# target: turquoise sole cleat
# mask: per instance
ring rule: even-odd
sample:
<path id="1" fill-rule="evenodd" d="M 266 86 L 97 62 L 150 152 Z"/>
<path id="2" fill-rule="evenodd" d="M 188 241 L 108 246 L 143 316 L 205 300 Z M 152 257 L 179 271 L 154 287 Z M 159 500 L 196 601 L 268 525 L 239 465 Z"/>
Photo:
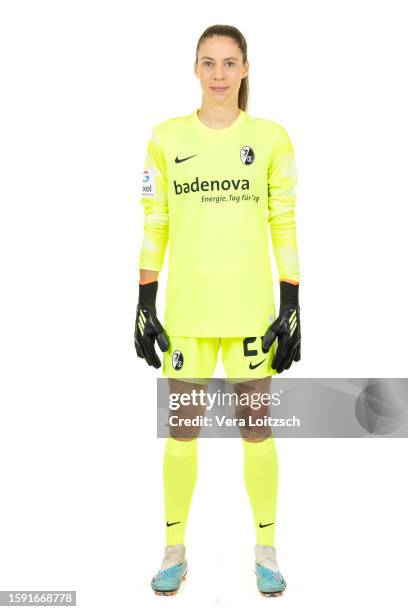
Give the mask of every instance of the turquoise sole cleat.
<path id="1" fill-rule="evenodd" d="M 258 563 L 255 563 L 255 571 L 257 582 L 257 586 L 261 594 L 269 597 L 282 595 L 286 587 L 286 582 L 280 571 L 274 571 Z"/>
<path id="2" fill-rule="evenodd" d="M 157 595 L 173 595 L 177 593 L 182 580 L 185 580 L 187 572 L 187 561 L 183 561 L 178 564 L 157 572 L 151 581 L 152 588 Z"/>

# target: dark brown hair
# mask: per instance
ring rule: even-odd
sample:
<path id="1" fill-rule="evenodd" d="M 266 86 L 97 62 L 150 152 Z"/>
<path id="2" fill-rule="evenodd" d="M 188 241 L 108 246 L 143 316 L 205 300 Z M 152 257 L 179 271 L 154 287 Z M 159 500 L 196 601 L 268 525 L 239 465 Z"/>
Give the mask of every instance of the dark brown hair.
<path id="1" fill-rule="evenodd" d="M 217 24 L 207 28 L 201 35 L 199 38 L 196 49 L 196 58 L 195 63 L 198 64 L 198 51 L 201 44 L 204 40 L 214 36 L 227 36 L 231 38 L 236 42 L 242 53 L 243 57 L 243 63 L 247 62 L 247 45 L 245 37 L 243 35 L 236 27 L 228 25 Z M 248 75 L 241 80 L 238 97 L 238 107 L 242 110 L 247 111 L 249 94 L 249 90 Z"/>

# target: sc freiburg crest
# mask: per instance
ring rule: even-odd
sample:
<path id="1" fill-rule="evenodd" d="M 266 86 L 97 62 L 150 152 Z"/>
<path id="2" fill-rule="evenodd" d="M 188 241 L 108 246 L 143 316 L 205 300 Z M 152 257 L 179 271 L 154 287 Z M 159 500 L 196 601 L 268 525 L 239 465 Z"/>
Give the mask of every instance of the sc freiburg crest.
<path id="1" fill-rule="evenodd" d="M 172 363 L 173 367 L 175 370 L 179 370 L 182 368 L 184 361 L 183 355 L 182 355 L 181 351 L 177 350 L 176 349 L 173 353 L 172 358 Z"/>
<path id="2" fill-rule="evenodd" d="M 249 165 L 252 164 L 255 158 L 255 154 L 253 149 L 249 146 L 245 146 L 241 148 L 240 155 L 241 160 L 245 165 Z"/>

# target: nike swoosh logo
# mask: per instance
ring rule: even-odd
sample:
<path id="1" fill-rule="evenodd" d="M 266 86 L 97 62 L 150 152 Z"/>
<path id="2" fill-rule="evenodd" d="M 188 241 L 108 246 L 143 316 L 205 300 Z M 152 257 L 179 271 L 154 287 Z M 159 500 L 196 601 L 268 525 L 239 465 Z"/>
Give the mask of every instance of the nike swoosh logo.
<path id="1" fill-rule="evenodd" d="M 266 358 L 260 362 L 259 363 L 254 365 L 251 363 L 249 364 L 249 368 L 252 370 L 256 368 L 262 364 L 266 359 Z"/>
<path id="2" fill-rule="evenodd" d="M 269 526 L 274 524 L 275 523 L 264 524 L 263 526 L 260 522 L 259 525 L 260 529 L 261 528 Z"/>
<path id="3" fill-rule="evenodd" d="M 170 524 L 167 520 L 167 527 L 173 526 L 174 525 L 180 523 L 180 521 L 171 523 Z"/>
<path id="4" fill-rule="evenodd" d="M 175 161 L 175 163 L 180 163 L 194 157 L 198 155 L 199 154 L 196 154 L 185 158 L 179 159 L 178 156 L 176 156 Z"/>

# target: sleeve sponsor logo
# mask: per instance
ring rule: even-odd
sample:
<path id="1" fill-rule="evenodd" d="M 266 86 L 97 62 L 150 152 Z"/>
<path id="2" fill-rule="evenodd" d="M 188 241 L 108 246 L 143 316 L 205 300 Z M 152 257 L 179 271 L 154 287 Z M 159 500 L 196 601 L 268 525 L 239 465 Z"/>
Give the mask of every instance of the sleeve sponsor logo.
<path id="1" fill-rule="evenodd" d="M 156 186 L 154 170 L 153 168 L 148 168 L 143 171 L 142 194 L 142 198 L 156 197 Z"/>

